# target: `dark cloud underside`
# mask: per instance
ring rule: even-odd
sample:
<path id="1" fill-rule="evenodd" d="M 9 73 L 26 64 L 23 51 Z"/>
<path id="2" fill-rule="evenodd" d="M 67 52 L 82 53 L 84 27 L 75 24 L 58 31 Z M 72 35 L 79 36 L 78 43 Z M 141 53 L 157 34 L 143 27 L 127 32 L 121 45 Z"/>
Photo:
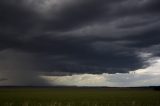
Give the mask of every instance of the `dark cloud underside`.
<path id="1" fill-rule="evenodd" d="M 49 6 L 39 0 L 37 1 L 35 6 L 30 6 L 26 4 L 28 2 L 21 0 L 0 0 L 0 52 L 2 52 L 1 57 L 5 56 L 10 60 L 13 55 L 8 55 L 7 53 L 12 51 L 16 54 L 20 55 L 26 53 L 29 58 L 17 59 L 17 63 L 19 60 L 24 65 L 21 69 L 23 72 L 23 67 L 28 70 L 45 72 L 74 73 L 126 73 L 131 70 L 142 68 L 146 65 L 143 59 L 139 57 L 138 53 L 148 51 L 156 55 L 160 54 L 158 49 L 153 50 L 154 47 L 160 45 L 160 33 L 159 29 L 160 25 L 160 4 L 159 0 L 134 0 L 136 1 L 128 0 L 81 0 L 82 1 L 74 0 L 70 0 L 65 4 L 63 0 L 54 2 L 51 0 L 47 1 L 53 3 L 48 10 Z M 0 66 L 11 64 L 8 62 L 2 62 L 7 59 L 1 59 Z M 19 70 L 20 63 L 15 67 L 10 68 L 7 70 L 17 69 Z M 60 3 L 58 9 L 54 8 L 54 3 Z M 28 63 L 23 62 L 28 60 Z M 8 52 L 3 54 L 4 51 Z M 40 8 L 37 6 L 43 6 Z"/>

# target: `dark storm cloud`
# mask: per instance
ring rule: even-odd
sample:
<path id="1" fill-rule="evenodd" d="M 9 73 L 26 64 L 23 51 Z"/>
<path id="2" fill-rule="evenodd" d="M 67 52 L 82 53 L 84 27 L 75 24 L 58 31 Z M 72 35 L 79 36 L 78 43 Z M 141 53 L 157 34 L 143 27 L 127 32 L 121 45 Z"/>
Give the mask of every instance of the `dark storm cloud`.
<path id="1" fill-rule="evenodd" d="M 129 37 L 127 37 L 127 40 L 130 40 L 136 42 L 128 45 L 129 46 L 140 48 L 145 48 L 146 46 L 146 48 L 154 45 L 158 45 L 160 42 L 160 35 L 159 37 L 160 33 L 160 32 L 158 28 L 155 28 L 155 29 L 144 32 L 144 33 Z"/>
<path id="2" fill-rule="evenodd" d="M 7 33 L 23 33 L 21 32 L 26 33 L 30 29 L 34 27 L 35 23 L 36 23 L 38 18 L 34 17 L 35 13 L 28 9 L 20 5 L 20 1 L 17 0 L 17 3 L 15 2 L 16 3 L 12 2 L 14 3 L 10 2 L 12 3 L 8 2 L 13 0 L 6 1 L 2 0 L 1 2 L 0 0 L 0 14 L 1 12 L 0 23 L 1 31 L 5 31 Z"/>
<path id="3" fill-rule="evenodd" d="M 60 13 L 58 13 L 57 18 L 54 20 L 48 20 L 47 28 L 48 28 L 52 30 L 69 30 L 74 29 L 81 26 L 85 25 L 93 21 L 95 21 L 100 18 L 104 16 L 102 15 L 108 12 L 109 12 L 109 7 L 111 4 L 119 2 L 124 0 L 100 0 L 102 1 L 94 0 L 84 0 L 80 1 L 76 1 L 72 3 L 71 4 L 64 7 L 63 10 L 60 11 Z M 53 14 L 54 16 L 54 13 Z"/>
<path id="4" fill-rule="evenodd" d="M 159 33 L 158 27 L 160 26 L 159 21 L 160 16 L 159 13 L 159 6 L 160 2 L 157 0 L 134 0 L 136 1 L 128 0 L 92 0 L 72 1 L 68 4 L 61 5 L 60 10 L 54 10 L 54 5 L 48 13 L 44 14 L 37 12 L 40 9 L 35 9 L 36 7 L 27 6 L 24 1 L 2 0 L 0 3 L 0 51 L 9 50 L 13 50 L 17 53 L 21 52 L 33 54 L 27 61 L 32 61 L 33 57 L 35 62 L 33 62 L 31 67 L 28 63 L 28 68 L 26 62 L 24 67 L 28 70 L 33 70 L 45 72 L 51 72 L 55 71 L 61 73 L 107 73 L 118 73 L 116 72 L 124 73 L 133 70 L 145 67 L 145 62 L 141 59 L 137 53 L 141 52 L 145 49 L 149 51 L 154 54 L 154 49 L 152 52 L 152 46 L 159 45 Z M 42 2 L 37 2 L 38 6 Z M 18 68 L 14 66 L 15 70 Z"/>

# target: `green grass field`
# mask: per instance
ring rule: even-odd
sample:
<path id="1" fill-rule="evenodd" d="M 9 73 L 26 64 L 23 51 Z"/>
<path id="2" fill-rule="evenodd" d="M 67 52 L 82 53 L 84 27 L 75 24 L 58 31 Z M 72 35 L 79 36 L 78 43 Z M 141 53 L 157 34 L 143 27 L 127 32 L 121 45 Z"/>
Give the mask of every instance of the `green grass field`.
<path id="1" fill-rule="evenodd" d="M 141 90 L 135 89 L 122 89 L 94 88 L 0 88 L 0 106 L 160 106 L 160 92 L 149 89 L 139 89 Z"/>

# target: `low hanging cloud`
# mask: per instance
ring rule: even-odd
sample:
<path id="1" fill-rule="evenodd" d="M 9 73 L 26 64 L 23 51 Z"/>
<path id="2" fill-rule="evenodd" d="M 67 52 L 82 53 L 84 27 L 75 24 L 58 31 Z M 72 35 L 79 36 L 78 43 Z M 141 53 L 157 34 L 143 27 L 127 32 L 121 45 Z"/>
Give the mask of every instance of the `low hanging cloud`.
<path id="1" fill-rule="evenodd" d="M 139 53 L 150 53 L 152 54 L 150 58 L 159 57 L 160 53 L 159 49 L 160 45 L 160 33 L 159 29 L 160 25 L 160 13 L 159 0 L 100 0 L 102 1 L 96 0 L 44 0 L 1 0 L 0 3 L 0 66 L 0 78 L 9 79 L 2 82 L 4 83 L 13 80 L 14 84 L 21 84 L 28 85 L 33 83 L 30 82 L 36 82 L 33 84 L 43 85 L 47 84 L 47 82 L 39 76 L 58 76 L 79 75 L 99 75 L 106 73 L 113 76 L 117 73 L 124 75 L 132 70 L 147 69 L 151 64 L 147 63 L 146 59 L 142 59 Z"/>
<path id="2" fill-rule="evenodd" d="M 47 80 L 51 85 L 54 84 L 60 85 L 73 86 L 100 86 L 117 87 L 131 87 L 148 86 L 159 86 L 160 84 L 159 79 L 160 81 L 160 74 L 159 70 L 160 66 L 160 58 L 155 57 L 147 61 L 150 63 L 150 66 L 146 68 L 142 69 L 135 70 L 133 71 L 129 71 L 129 73 L 122 73 L 110 74 L 106 73 L 100 74 L 83 74 L 67 76 L 63 76 L 59 77 L 55 76 L 40 76 L 43 78 Z M 149 55 L 145 55 L 145 57 L 147 56 Z"/>

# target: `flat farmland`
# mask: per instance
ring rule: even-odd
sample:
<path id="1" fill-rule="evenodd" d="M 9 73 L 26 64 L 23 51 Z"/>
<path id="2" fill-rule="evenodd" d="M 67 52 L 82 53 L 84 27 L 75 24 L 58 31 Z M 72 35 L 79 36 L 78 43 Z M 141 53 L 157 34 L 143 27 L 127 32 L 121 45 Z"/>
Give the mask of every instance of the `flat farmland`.
<path id="1" fill-rule="evenodd" d="M 19 88 L 13 87 L 10 88 L 0 88 L 0 106 L 160 106 L 160 91 L 158 91 L 150 89 L 120 88 L 86 88 L 80 87 L 82 88 L 74 87 L 67 87 L 47 88 L 38 88 L 26 87 L 28 88 L 22 87 Z"/>

